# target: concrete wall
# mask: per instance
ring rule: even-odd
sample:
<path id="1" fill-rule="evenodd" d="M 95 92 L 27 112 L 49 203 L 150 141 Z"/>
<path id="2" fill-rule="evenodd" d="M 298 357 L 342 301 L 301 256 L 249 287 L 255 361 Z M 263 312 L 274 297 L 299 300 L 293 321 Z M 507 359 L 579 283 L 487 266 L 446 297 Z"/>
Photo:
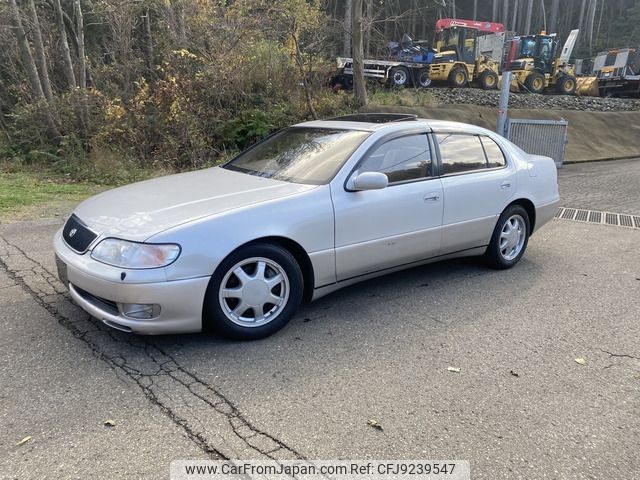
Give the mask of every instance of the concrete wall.
<path id="1" fill-rule="evenodd" d="M 640 157 L 640 111 L 626 112 L 590 112 L 571 110 L 544 110 L 510 109 L 508 114 L 511 118 L 556 120 L 565 119 L 569 124 L 566 162 L 588 161 L 633 157 Z M 365 111 L 414 113 L 424 118 L 431 118 L 469 123 L 495 130 L 497 119 L 497 108 L 483 107 L 472 105 L 446 105 L 434 107 L 401 107 L 368 105 Z"/>

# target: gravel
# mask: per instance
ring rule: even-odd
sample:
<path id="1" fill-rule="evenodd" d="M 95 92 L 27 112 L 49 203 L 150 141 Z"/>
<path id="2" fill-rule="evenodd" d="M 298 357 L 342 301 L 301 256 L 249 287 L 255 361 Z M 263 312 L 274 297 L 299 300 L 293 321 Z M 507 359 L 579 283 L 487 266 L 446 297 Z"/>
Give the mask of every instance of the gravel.
<path id="1" fill-rule="evenodd" d="M 605 112 L 612 111 L 631 111 L 640 110 L 640 99 L 586 97 L 546 94 L 515 93 L 510 96 L 509 108 L 532 109 L 572 110 Z M 499 91 L 487 91 L 476 88 L 464 88 L 460 89 L 435 87 L 429 90 L 435 102 L 439 104 L 471 104 L 480 106 L 497 107 L 499 99 Z"/>

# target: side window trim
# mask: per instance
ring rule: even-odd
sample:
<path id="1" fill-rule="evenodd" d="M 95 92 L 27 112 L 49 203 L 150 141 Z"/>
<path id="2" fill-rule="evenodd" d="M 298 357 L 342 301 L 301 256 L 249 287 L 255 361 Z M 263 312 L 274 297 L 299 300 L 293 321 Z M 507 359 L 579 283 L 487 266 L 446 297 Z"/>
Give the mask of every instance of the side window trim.
<path id="1" fill-rule="evenodd" d="M 489 136 L 480 134 L 482 135 L 479 135 L 482 146 L 485 153 L 485 157 L 487 161 L 488 170 L 495 170 L 507 167 L 509 163 L 506 156 L 504 151 L 501 145 Z M 489 167 L 489 158 L 484 144 L 482 140 L 484 138 L 486 138 L 497 146 L 501 153 L 504 161 L 504 165 L 497 167 Z"/>
<path id="2" fill-rule="evenodd" d="M 433 143 L 438 160 L 437 175 L 439 178 L 444 177 L 449 177 L 495 171 L 501 169 L 505 169 L 509 166 L 509 162 L 501 145 L 486 135 L 482 134 L 448 131 L 435 131 L 431 133 Z M 437 136 L 442 134 L 449 135 L 465 135 L 477 137 L 482 147 L 487 168 L 445 174 L 443 171 L 443 167 L 441 153 Z M 488 138 L 498 146 L 503 155 L 505 161 L 505 165 L 498 167 L 494 167 L 488 168 L 488 157 L 481 138 L 483 136 Z"/>
<path id="3" fill-rule="evenodd" d="M 347 185 L 354 172 L 358 170 L 362 163 L 368 159 L 371 153 L 381 146 L 390 141 L 405 137 L 420 135 L 426 135 L 427 137 L 431 159 L 432 169 L 432 175 L 420 178 L 390 183 L 387 188 L 399 185 L 433 180 L 440 178 L 437 174 L 439 170 L 434 170 L 435 162 L 435 157 L 434 144 L 437 142 L 433 142 L 429 139 L 433 132 L 425 129 L 410 130 L 412 131 L 395 132 L 387 135 L 381 138 L 372 145 L 362 156 L 346 177 L 343 185 L 344 191 L 351 191 Z"/>

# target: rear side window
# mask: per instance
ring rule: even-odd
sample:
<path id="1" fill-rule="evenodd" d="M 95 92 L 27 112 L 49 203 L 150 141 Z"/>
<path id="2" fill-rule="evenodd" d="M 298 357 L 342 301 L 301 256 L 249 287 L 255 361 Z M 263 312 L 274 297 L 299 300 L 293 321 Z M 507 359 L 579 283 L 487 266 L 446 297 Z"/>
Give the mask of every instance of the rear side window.
<path id="1" fill-rule="evenodd" d="M 442 174 L 445 175 L 473 171 L 487 168 L 487 163 L 483 147 L 478 136 L 461 134 L 437 134 L 436 138 L 438 142 L 442 161 Z"/>
<path id="2" fill-rule="evenodd" d="M 490 138 L 486 136 L 480 136 L 481 141 L 484 148 L 487 159 L 488 168 L 495 168 L 502 167 L 506 165 L 506 161 L 504 155 L 502 151 L 495 141 Z"/>
<path id="3" fill-rule="evenodd" d="M 370 171 L 385 173 L 389 179 L 389 183 L 393 183 L 416 180 L 431 176 L 431 154 L 427 134 L 416 134 L 393 139 L 381 145 L 369 154 L 359 169 L 360 173 Z"/>

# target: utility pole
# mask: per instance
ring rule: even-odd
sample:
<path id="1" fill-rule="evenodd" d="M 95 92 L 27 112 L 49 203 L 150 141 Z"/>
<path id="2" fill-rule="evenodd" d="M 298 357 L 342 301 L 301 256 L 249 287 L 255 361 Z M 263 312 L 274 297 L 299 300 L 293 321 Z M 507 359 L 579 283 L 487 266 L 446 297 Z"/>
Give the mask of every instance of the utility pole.
<path id="1" fill-rule="evenodd" d="M 507 119 L 510 88 L 511 75 L 511 71 L 507 70 L 503 72 L 502 79 L 502 83 L 499 100 L 498 119 L 496 132 L 500 135 L 506 138 L 507 133 L 506 130 Z"/>

